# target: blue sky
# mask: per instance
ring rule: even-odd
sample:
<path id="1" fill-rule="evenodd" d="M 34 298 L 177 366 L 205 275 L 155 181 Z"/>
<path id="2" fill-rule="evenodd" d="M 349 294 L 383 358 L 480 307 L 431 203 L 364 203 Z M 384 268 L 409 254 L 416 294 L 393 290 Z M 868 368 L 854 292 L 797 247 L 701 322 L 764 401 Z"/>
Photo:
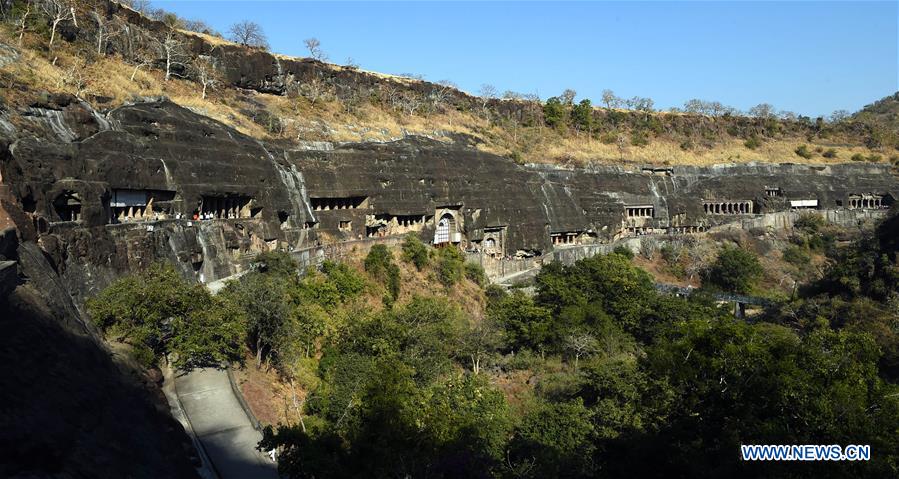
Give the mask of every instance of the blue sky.
<path id="1" fill-rule="evenodd" d="M 306 57 L 303 39 L 316 36 L 333 63 L 342 63 L 350 56 L 364 69 L 389 73 L 416 73 L 432 81 L 450 79 L 467 91 L 476 93 L 484 82 L 495 85 L 500 92 L 507 90 L 536 93 L 545 98 L 570 88 L 598 103 L 603 89 L 613 89 L 619 97 L 646 96 L 653 98 L 657 107 L 681 106 L 689 98 L 716 100 L 743 110 L 762 102 L 772 103 L 776 108 L 813 116 L 828 114 L 837 109 L 854 111 L 875 100 L 899 90 L 897 18 L 897 2 L 431 2 L 183 1 L 155 0 L 152 4 L 188 18 L 202 19 L 224 34 L 233 22 L 246 19 L 262 24 L 274 52 Z"/>

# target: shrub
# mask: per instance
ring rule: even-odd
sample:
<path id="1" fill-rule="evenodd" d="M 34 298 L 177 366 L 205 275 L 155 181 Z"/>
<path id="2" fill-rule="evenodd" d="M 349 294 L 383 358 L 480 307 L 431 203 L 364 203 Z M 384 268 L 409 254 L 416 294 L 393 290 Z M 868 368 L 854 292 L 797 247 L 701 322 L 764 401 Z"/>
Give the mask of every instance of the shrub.
<path id="1" fill-rule="evenodd" d="M 801 145 L 793 151 L 799 156 L 808 159 L 813 158 L 814 154 L 808 147 L 807 145 Z"/>
<path id="2" fill-rule="evenodd" d="M 852 155 L 851 160 L 856 162 L 865 161 L 865 156 L 861 154 L 857 153 Z"/>
<path id="3" fill-rule="evenodd" d="M 340 301 L 345 301 L 362 293 L 365 288 L 365 280 L 360 276 L 358 272 L 345 263 L 337 263 L 329 261 L 325 261 L 322 265 L 322 271 L 327 277 L 329 281 L 336 289 L 340 297 Z"/>
<path id="4" fill-rule="evenodd" d="M 270 251 L 257 254 L 253 264 L 257 270 L 261 272 L 279 276 L 288 277 L 296 276 L 299 270 L 298 264 L 288 253 L 280 251 Z"/>
<path id="5" fill-rule="evenodd" d="M 609 145 L 609 144 L 613 144 L 617 142 L 618 135 L 614 132 L 606 132 L 599 135 L 598 139 L 601 143 Z"/>
<path id="6" fill-rule="evenodd" d="M 808 248 L 813 251 L 821 251 L 825 249 L 829 244 L 833 243 L 834 237 L 831 235 L 814 234 L 809 236 L 807 244 Z"/>
<path id="7" fill-rule="evenodd" d="M 811 257 L 806 250 L 799 246 L 791 245 L 783 251 L 783 260 L 795 266 L 800 267 L 807 264 L 811 261 Z"/>
<path id="8" fill-rule="evenodd" d="M 437 249 L 437 272 L 438 280 L 445 286 L 451 286 L 457 283 L 462 279 L 465 260 L 461 252 L 454 245 Z"/>
<path id="9" fill-rule="evenodd" d="M 706 272 L 705 278 L 708 284 L 715 288 L 728 292 L 741 294 L 748 293 L 755 282 L 761 275 L 763 270 L 756 256 L 752 253 L 733 246 L 726 246 L 719 253 L 715 262 Z"/>
<path id="10" fill-rule="evenodd" d="M 614 248 L 613 253 L 623 256 L 629 259 L 633 259 L 634 255 L 630 249 L 623 245 L 619 245 Z"/>
<path id="11" fill-rule="evenodd" d="M 402 257 L 404 261 L 414 264 L 420 272 L 428 263 L 428 247 L 420 240 L 416 234 L 412 233 L 408 233 L 406 236 L 402 246 Z"/>
<path id="12" fill-rule="evenodd" d="M 867 161 L 872 162 L 879 162 L 882 160 L 882 156 L 878 154 L 872 154 L 868 156 Z"/>
<path id="13" fill-rule="evenodd" d="M 464 271 L 465 277 L 472 281 L 480 286 L 486 285 L 487 279 L 486 274 L 483 268 L 480 264 L 466 262 L 464 266 Z"/>
<path id="14" fill-rule="evenodd" d="M 529 349 L 521 349 L 504 358 L 505 367 L 511 370 L 535 370 L 544 362 L 543 358 Z"/>
<path id="15" fill-rule="evenodd" d="M 761 140 L 755 135 L 753 135 L 745 141 L 744 146 L 749 149 L 754 150 L 760 147 L 762 144 Z"/>
<path id="16" fill-rule="evenodd" d="M 390 299 L 394 300 L 398 298 L 400 291 L 400 272 L 398 266 L 394 263 L 392 254 L 384 244 L 377 244 L 372 247 L 364 261 L 365 270 L 373 277 L 384 282 L 387 288 Z"/>
<path id="17" fill-rule="evenodd" d="M 631 135 L 631 144 L 634 146 L 641 147 L 645 146 L 649 144 L 649 140 L 645 132 L 639 131 L 634 131 Z"/>
<path id="18" fill-rule="evenodd" d="M 794 223 L 794 228 L 798 229 L 806 233 L 811 234 L 817 233 L 826 222 L 822 216 L 815 214 L 802 214 Z"/>
<path id="19" fill-rule="evenodd" d="M 836 149 L 830 148 L 823 153 L 822 156 L 826 158 L 834 158 L 838 157 Z"/>

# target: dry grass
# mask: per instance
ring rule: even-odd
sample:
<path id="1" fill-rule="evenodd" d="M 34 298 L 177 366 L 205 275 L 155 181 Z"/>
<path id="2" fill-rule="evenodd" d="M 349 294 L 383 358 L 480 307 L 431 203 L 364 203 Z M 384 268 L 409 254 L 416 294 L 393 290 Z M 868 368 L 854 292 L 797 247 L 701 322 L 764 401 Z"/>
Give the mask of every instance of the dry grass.
<path id="1" fill-rule="evenodd" d="M 306 99 L 221 88 L 211 91 L 206 99 L 201 98 L 201 88 L 193 82 L 177 79 L 166 82 L 161 71 L 141 69 L 130 80 L 135 69 L 118 57 L 97 57 L 87 61 L 80 59 L 86 52 L 72 50 L 74 46 L 61 42 L 53 53 L 54 62 L 45 50 L 45 38 L 27 35 L 20 60 L 3 68 L 4 82 L 25 86 L 24 91 L 6 87 L 5 101 L 16 106 L 29 105 L 40 90 L 69 92 L 91 101 L 97 97 L 108 97 L 111 101 L 94 105 L 101 108 L 111 108 L 140 97 L 166 96 L 176 103 L 229 125 L 245 134 L 258 138 L 285 138 L 302 141 L 358 142 L 363 141 L 393 141 L 409 135 L 420 135 L 448 142 L 451 134 L 473 137 L 481 150 L 528 163 L 557 163 L 571 165 L 604 164 L 623 164 L 708 165 L 722 163 L 768 162 L 821 163 L 845 163 L 856 153 L 868 156 L 875 152 L 859 146 L 802 141 L 798 139 L 767 140 L 756 150 L 747 149 L 741 140 L 729 139 L 707 149 L 682 149 L 677 141 L 652 137 L 646 146 L 632 146 L 627 137 L 616 144 L 607 144 L 584 135 L 567 137 L 547 128 L 499 127 L 476 113 L 452 110 L 442 113 L 408 115 L 373 104 L 366 100 L 352 107 L 332 97 L 313 103 Z M 260 106 L 280 120 L 280 129 L 254 123 L 251 116 Z M 810 160 L 796 155 L 795 148 L 806 143 L 811 150 L 833 148 L 837 153 L 836 158 L 824 158 L 818 151 Z M 227 40 L 195 32 L 185 32 L 215 44 L 231 44 Z M 8 26 L 0 29 L 0 39 L 9 44 L 18 44 Z M 375 75 L 402 83 L 417 82 L 421 80 L 382 74 Z M 329 65 L 338 70 L 346 67 Z"/>

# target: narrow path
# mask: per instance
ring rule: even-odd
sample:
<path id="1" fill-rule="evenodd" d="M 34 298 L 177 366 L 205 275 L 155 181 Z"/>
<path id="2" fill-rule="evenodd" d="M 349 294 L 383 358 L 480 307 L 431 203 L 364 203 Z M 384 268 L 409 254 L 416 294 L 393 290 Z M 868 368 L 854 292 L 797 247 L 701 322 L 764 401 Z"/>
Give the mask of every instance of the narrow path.
<path id="1" fill-rule="evenodd" d="M 177 376 L 174 381 L 175 389 L 185 412 L 197 437 L 204 447 L 220 479 L 278 479 L 276 464 L 266 456 L 255 450 L 256 444 L 262 439 L 261 433 L 255 429 L 234 394 L 225 370 L 205 368 Z"/>
<path id="2" fill-rule="evenodd" d="M 516 283 L 530 278 L 534 276 L 539 272 L 541 268 L 540 265 L 526 270 L 516 272 L 505 276 L 499 277 L 494 279 L 492 282 L 501 286 L 510 287 Z"/>

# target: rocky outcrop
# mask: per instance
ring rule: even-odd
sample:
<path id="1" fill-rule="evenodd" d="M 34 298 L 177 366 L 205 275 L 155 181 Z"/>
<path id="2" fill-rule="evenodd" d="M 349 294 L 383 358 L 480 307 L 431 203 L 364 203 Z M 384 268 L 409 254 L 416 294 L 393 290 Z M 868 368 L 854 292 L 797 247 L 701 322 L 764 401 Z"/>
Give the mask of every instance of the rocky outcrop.
<path id="1" fill-rule="evenodd" d="M 14 259 L 1 264 L 3 273 L 18 268 L 22 278 L 15 278 L 12 291 L 2 291 L 0 298 L 0 327 L 4 332 L 3 346 L 0 350 L 0 361 L 6 366 L 0 376 L 0 395 L 4 413 L 0 417 L 0 476 L 12 478 L 39 477 L 70 478 L 83 477 L 106 478 L 197 478 L 194 466 L 197 460 L 190 441 L 179 424 L 169 415 L 167 405 L 157 386 L 162 377 L 141 371 L 107 349 L 84 322 L 66 288 L 35 243 L 25 242 L 6 258 Z"/>
<path id="2" fill-rule="evenodd" d="M 416 233 L 427 241 L 449 241 L 470 249 L 489 249 L 493 255 L 537 255 L 572 244 L 605 243 L 623 237 L 650 234 L 687 234 L 762 214 L 795 209 L 875 209 L 889 206 L 899 195 L 896 180 L 887 167 L 871 164 L 826 165 L 759 164 L 633 169 L 612 166 L 582 169 L 519 165 L 510 160 L 458 145 L 413 137 L 393 143 L 320 145 L 319 149 L 285 143 L 264 143 L 165 100 L 133 104 L 102 113 L 75 99 L 58 94 L 23 111 L 5 112 L 0 119 L 15 127 L 2 136 L 0 171 L 24 238 L 35 240 L 79 302 L 120 274 L 159 260 L 174 262 L 187 275 L 209 282 L 241 271 L 256 252 L 276 248 L 296 250 L 317 244 Z"/>

